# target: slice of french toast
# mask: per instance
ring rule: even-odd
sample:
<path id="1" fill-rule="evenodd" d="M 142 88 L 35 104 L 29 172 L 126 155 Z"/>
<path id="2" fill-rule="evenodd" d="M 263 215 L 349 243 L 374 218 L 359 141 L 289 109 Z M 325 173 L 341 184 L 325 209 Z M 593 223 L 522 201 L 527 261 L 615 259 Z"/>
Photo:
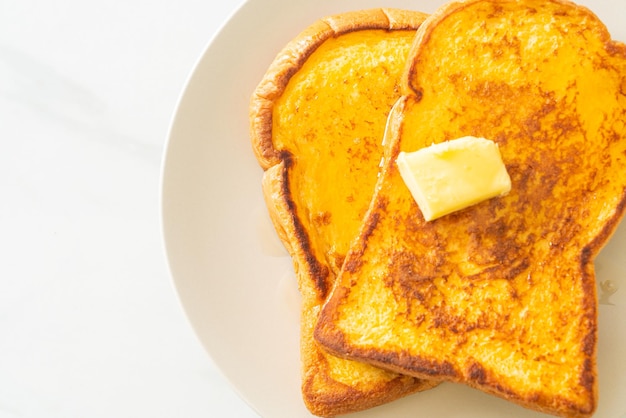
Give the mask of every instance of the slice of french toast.
<path id="1" fill-rule="evenodd" d="M 250 111 L 252 145 L 259 162 L 264 169 L 263 190 L 270 216 L 281 239 L 292 257 L 302 298 L 301 323 L 302 394 L 305 404 L 312 413 L 324 417 L 357 411 L 385 403 L 411 393 L 432 387 L 434 383 L 382 370 L 368 364 L 337 358 L 319 349 L 313 338 L 313 330 L 319 311 L 340 268 L 350 243 L 358 232 L 362 218 L 371 200 L 382 154 L 382 138 L 390 108 L 400 96 L 399 83 L 416 30 L 427 15 L 389 8 L 350 12 L 321 19 L 304 30 L 279 53 L 252 96 Z"/>
<path id="2" fill-rule="evenodd" d="M 598 380 L 596 366 L 597 312 L 594 259 L 622 218 L 626 202 L 626 46 L 612 40 L 604 25 L 590 10 L 564 0 L 471 0 L 444 6 L 430 16 L 418 30 L 403 82 L 403 94 L 390 114 L 382 173 L 359 236 L 347 255 L 337 283 L 322 310 L 314 333 L 317 341 L 334 354 L 422 378 L 460 382 L 541 412 L 568 417 L 590 417 L 596 408 Z M 427 223 L 397 169 L 396 158 L 401 151 L 409 152 L 467 135 L 492 139 L 498 145 L 512 183 L 511 192 Z"/>

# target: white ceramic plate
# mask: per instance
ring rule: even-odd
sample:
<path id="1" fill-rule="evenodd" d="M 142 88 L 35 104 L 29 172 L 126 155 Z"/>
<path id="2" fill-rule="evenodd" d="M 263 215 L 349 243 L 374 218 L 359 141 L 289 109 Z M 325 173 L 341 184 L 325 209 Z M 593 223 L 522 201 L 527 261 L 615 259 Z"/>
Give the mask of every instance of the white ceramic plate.
<path id="1" fill-rule="evenodd" d="M 253 90 L 277 52 L 293 37 L 316 19 L 339 12 L 376 7 L 397 7 L 432 12 L 442 1 L 413 0 L 315 1 L 250 0 L 228 21 L 201 57 L 182 96 L 172 124 L 163 167 L 162 190 L 163 233 L 170 268 L 179 297 L 194 328 L 207 351 L 242 397 L 263 417 L 310 417 L 301 400 L 298 350 L 299 298 L 290 260 L 276 238 L 266 213 L 260 186 L 261 172 L 251 151 L 248 132 L 248 101 Z M 626 326 L 626 221 L 597 260 L 598 281 L 611 280 L 619 289 L 610 296 L 601 290 L 599 346 L 600 402 L 596 417 L 626 418 Z M 509 416 L 524 417 L 543 416 L 461 385 L 445 384 L 434 389 L 355 415 L 359 417 L 496 417 Z M 603 19 L 616 39 L 626 40 L 626 10 L 620 0 L 589 0 L 584 2 Z"/>

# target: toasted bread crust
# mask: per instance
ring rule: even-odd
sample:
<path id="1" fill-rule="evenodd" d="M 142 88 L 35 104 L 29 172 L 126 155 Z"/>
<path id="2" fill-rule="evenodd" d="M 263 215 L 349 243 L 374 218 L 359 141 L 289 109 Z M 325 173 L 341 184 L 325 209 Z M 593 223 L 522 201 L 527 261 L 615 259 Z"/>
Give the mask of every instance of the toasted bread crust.
<path id="1" fill-rule="evenodd" d="M 334 242 L 320 242 L 328 240 L 325 235 L 313 234 L 313 226 L 303 213 L 322 211 L 315 201 L 303 197 L 299 189 L 309 187 L 303 184 L 292 184 L 292 178 L 304 175 L 294 173 L 294 167 L 302 157 L 290 143 L 298 143 L 299 138 L 279 139 L 276 134 L 277 117 L 281 117 L 280 103 L 292 80 L 305 65 L 311 65 L 310 59 L 327 41 L 362 32 L 381 40 L 392 39 L 392 32 L 405 32 L 406 53 L 416 29 L 426 16 L 422 13 L 391 9 L 372 9 L 325 17 L 307 28 L 279 53 L 252 97 L 250 106 L 251 138 L 256 157 L 265 170 L 262 183 L 265 200 L 271 217 L 279 236 L 292 257 L 302 296 L 301 339 L 302 379 L 303 400 L 310 411 L 318 416 L 333 416 L 362 410 L 385 403 L 406 395 L 432 387 L 435 383 L 378 369 L 369 365 L 336 358 L 319 349 L 313 338 L 313 331 L 319 310 L 333 283 L 348 245 L 347 238 L 341 237 Z M 349 217 L 360 219 L 373 192 L 375 172 L 361 181 L 362 191 L 343 210 L 350 211 Z M 359 146 L 353 145 L 355 152 L 364 153 L 363 158 L 369 162 L 367 171 L 376 166 L 383 150 L 370 144 L 373 139 L 364 138 Z M 376 144 L 380 142 L 390 104 L 383 104 L 372 124 L 381 128 L 380 134 L 372 129 Z M 347 216 L 332 208 L 322 209 L 326 215 L 316 217 L 318 224 L 336 222 L 333 217 Z M 316 158 L 332 158 L 329 146 L 320 143 L 333 139 L 315 138 L 319 143 Z M 339 248 L 330 255 L 322 256 L 312 248 L 322 246 Z M 356 235 L 358 228 L 346 226 L 344 235 Z M 388 74 L 385 79 L 390 78 L 397 83 L 401 73 L 401 69 L 395 74 Z M 400 95 L 399 87 L 396 92 L 381 92 L 385 96 L 394 95 L 390 103 Z M 362 65 L 357 55 L 352 66 L 358 70 Z M 404 67 L 404 55 L 401 64 L 395 64 L 394 71 Z M 374 89 L 384 84 L 371 80 Z M 389 57 L 399 54 L 393 50 Z M 306 176 L 316 176 L 312 171 Z M 320 194 L 328 191 L 317 189 Z M 305 106 L 317 106 L 313 102 Z M 296 120 L 295 124 L 307 123 Z M 342 143 L 339 148 L 347 147 Z"/>
<path id="2" fill-rule="evenodd" d="M 272 139 L 272 113 L 276 99 L 282 95 L 291 78 L 302 66 L 316 49 L 327 40 L 353 31 L 379 29 L 392 31 L 397 30 L 415 30 L 427 15 L 419 12 L 388 8 L 353 11 L 325 17 L 313 23 L 294 38 L 281 50 L 266 72 L 251 98 L 249 111 L 251 140 L 253 150 L 261 166 L 266 169 L 276 164 L 284 158 L 274 146 Z"/>
<path id="3" fill-rule="evenodd" d="M 323 309 L 315 331 L 316 340 L 333 353 L 418 377 L 461 382 L 541 412 L 570 417 L 591 416 L 597 404 L 596 350 L 597 332 L 597 306 L 593 259 L 613 233 L 624 214 L 626 198 L 626 126 L 626 46 L 612 40 L 604 25 L 587 9 L 565 1 L 502 1 L 472 0 L 443 6 L 419 28 L 405 76 L 404 93 L 390 114 L 385 164 L 360 236 L 348 254 L 336 287 Z M 394 167 L 399 150 L 408 151 L 465 135 L 483 136 L 498 142 L 513 182 L 511 193 L 427 224 Z M 534 19 L 553 44 L 527 46 L 544 38 L 513 32 Z M 371 321 L 370 329 L 354 329 L 357 322 Z M 458 52 L 453 58 L 443 53 L 445 49 Z M 494 37 L 477 42 L 483 32 Z M 506 20 L 502 33 L 497 29 Z"/>

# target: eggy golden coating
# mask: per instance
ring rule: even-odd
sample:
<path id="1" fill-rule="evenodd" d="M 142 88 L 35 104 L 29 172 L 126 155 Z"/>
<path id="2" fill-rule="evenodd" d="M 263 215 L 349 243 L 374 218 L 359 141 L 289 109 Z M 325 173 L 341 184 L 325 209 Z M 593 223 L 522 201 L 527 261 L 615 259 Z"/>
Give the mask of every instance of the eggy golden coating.
<path id="1" fill-rule="evenodd" d="M 302 296 L 301 336 L 302 394 L 306 405 L 315 415 L 330 416 L 361 410 L 388 402 L 405 395 L 432 387 L 433 383 L 379 369 L 368 364 L 337 358 L 320 349 L 313 339 L 313 331 L 320 308 L 340 268 L 351 241 L 357 235 L 362 218 L 372 197 L 382 154 L 382 139 L 388 113 L 401 94 L 399 83 L 416 30 L 426 16 L 421 13 L 390 9 L 375 9 L 341 14 L 317 21 L 303 32 L 280 52 L 252 97 L 250 113 L 252 142 L 257 157 L 264 170 L 263 189 L 270 215 L 281 239 L 292 256 Z"/>
<path id="2" fill-rule="evenodd" d="M 336 354 L 419 377 L 461 382 L 536 410 L 567 417 L 589 417 L 596 408 L 597 388 L 596 361 L 597 313 L 593 259 L 610 236 L 624 213 L 626 191 L 626 46 L 612 40 L 604 25 L 587 9 L 565 1 L 529 0 L 525 1 L 471 0 L 439 8 L 419 29 L 405 77 L 403 97 L 395 105 L 390 118 L 386 158 L 376 192 L 359 237 L 348 254 L 337 285 L 321 313 L 315 333 L 317 341 Z M 468 134 L 497 141 L 512 182 L 511 193 L 427 223 L 398 173 L 395 161 L 399 151 L 411 151 Z"/>

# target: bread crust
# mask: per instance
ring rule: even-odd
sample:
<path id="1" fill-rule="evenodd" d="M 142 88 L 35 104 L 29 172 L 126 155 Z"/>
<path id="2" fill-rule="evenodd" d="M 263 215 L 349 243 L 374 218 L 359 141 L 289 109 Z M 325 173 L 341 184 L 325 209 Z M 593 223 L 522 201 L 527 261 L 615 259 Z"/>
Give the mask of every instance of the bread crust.
<path id="1" fill-rule="evenodd" d="M 561 0 L 538 2 L 471 0 L 448 4 L 431 15 L 418 31 L 405 75 L 404 94 L 390 114 L 385 164 L 370 208 L 358 239 L 348 254 L 337 284 L 321 313 L 315 332 L 316 340 L 333 353 L 422 378 L 460 382 L 535 410 L 560 416 L 585 417 L 592 416 L 597 404 L 596 344 L 597 340 L 597 302 L 593 260 L 623 218 L 626 204 L 626 183 L 623 177 L 626 130 L 620 121 L 626 116 L 626 46 L 611 39 L 605 27 L 589 9 Z M 588 50 L 598 58 L 574 54 L 573 64 L 586 60 L 612 80 L 602 87 L 611 91 L 597 101 L 610 102 L 598 117 L 582 102 L 572 111 L 569 89 L 580 89 L 580 95 L 587 94 L 584 77 L 563 88 L 552 79 L 544 82 L 534 105 L 538 110 L 524 120 L 517 114 L 528 110 L 517 103 L 530 105 L 529 86 L 522 85 L 529 72 L 505 82 L 494 79 L 480 84 L 476 73 L 455 74 L 448 69 L 459 61 L 433 61 L 433 54 L 443 54 L 442 48 L 434 48 L 433 37 L 444 43 L 457 36 L 446 21 L 483 5 L 495 16 L 514 3 L 530 14 L 540 12 L 543 2 L 556 17 L 571 16 L 572 30 L 578 29 L 590 42 Z M 484 136 L 499 143 L 513 181 L 513 191 L 508 195 L 427 224 L 400 180 L 394 162 L 399 150 L 410 151 L 429 145 L 414 138 L 420 135 L 433 143 L 466 135 Z M 572 382 L 566 393 L 525 384 L 523 380 L 507 379 L 477 350 L 466 348 L 472 344 L 486 344 L 485 350 L 514 348 L 509 357 L 527 361 L 524 371 L 540 377 L 539 368 L 548 368 L 550 353 L 563 349 L 567 356 L 550 358 L 563 364 L 560 372 Z M 372 309 L 369 318 L 381 328 L 380 335 L 351 328 L 358 300 L 361 306 L 357 315 L 365 315 L 362 306 L 384 306 L 390 313 Z M 560 311 L 560 323 L 553 326 L 576 336 L 562 341 L 548 329 L 532 329 L 525 321 L 541 321 L 552 316 L 550 310 Z M 554 216 L 558 231 L 532 223 L 533 217 Z M 545 341 L 545 354 L 537 354 L 533 361 L 524 358 L 526 352 L 538 353 L 536 341 Z M 508 64 L 497 59 L 509 50 L 494 48 L 494 66 Z M 428 121 L 433 127 L 426 127 L 422 114 L 445 116 Z M 554 57 L 571 54 L 566 45 L 552 53 Z M 590 195 L 607 202 L 603 207 L 591 204 Z M 437 96 L 454 98 L 437 108 Z M 524 303 L 537 307 L 538 312 L 525 312 Z M 512 144 L 521 140 L 533 153 Z M 471 303 L 494 310 L 477 312 Z M 393 335 L 402 331 L 410 337 L 394 339 Z M 468 103 L 456 103 L 457 97 L 472 98 Z M 589 147 L 604 155 L 596 160 Z M 519 40 L 507 37 L 507 47 Z M 482 108 L 483 119 L 472 116 L 479 113 Z M 519 313 L 525 320 L 511 319 Z M 540 304 L 531 298 L 545 298 Z M 589 75 L 578 67 L 571 69 Z"/>
<path id="2" fill-rule="evenodd" d="M 252 148 L 262 168 L 266 169 L 284 160 L 285 156 L 280 156 L 280 150 L 275 149 L 272 140 L 272 112 L 276 99 L 282 95 L 292 76 L 298 71 L 311 55 L 322 43 L 331 38 L 354 31 L 375 29 L 388 30 L 412 30 L 417 28 L 427 15 L 419 12 L 390 8 L 379 8 L 363 10 L 351 11 L 340 14 L 328 16 L 315 22 L 301 32 L 280 51 L 268 69 L 252 95 L 250 102 L 249 116 Z"/>
<path id="3" fill-rule="evenodd" d="M 273 129 L 277 101 L 281 98 L 292 79 L 315 52 L 328 40 L 359 31 L 380 30 L 384 32 L 409 31 L 413 34 L 426 17 L 423 13 L 394 9 L 370 9 L 329 16 L 316 21 L 285 46 L 273 62 L 252 96 L 250 104 L 250 127 L 252 147 L 259 162 L 264 171 L 262 183 L 264 197 L 271 219 L 280 238 L 292 257 L 300 291 L 302 295 L 301 333 L 302 385 L 303 399 L 308 409 L 314 414 L 320 416 L 333 416 L 359 411 L 389 402 L 403 396 L 433 387 L 436 383 L 377 369 L 369 365 L 360 365 L 351 361 L 335 358 L 320 349 L 313 339 L 313 331 L 319 310 L 333 283 L 338 266 L 329 265 L 329 260 L 316 257 L 311 248 L 315 240 L 298 213 L 299 208 L 307 206 L 307 202 L 300 201 L 293 190 L 298 186 L 289 183 L 290 171 L 298 156 L 276 145 Z M 348 379 L 337 377 L 337 370 L 346 371 L 360 376 L 351 384 Z"/>

